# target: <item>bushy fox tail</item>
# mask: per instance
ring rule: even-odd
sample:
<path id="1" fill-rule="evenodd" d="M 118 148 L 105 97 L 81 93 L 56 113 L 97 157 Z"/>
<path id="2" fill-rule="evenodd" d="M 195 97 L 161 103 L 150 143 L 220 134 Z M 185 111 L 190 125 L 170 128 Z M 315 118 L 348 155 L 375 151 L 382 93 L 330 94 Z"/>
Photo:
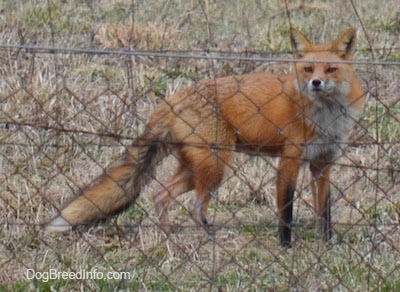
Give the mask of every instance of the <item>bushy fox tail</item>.
<path id="1" fill-rule="evenodd" d="M 46 231 L 63 232 L 70 230 L 72 226 L 102 218 L 112 214 L 134 203 L 138 197 L 141 190 L 153 176 L 156 164 L 164 158 L 167 154 L 161 142 L 157 142 L 152 139 L 147 139 L 144 134 L 125 154 L 108 169 L 106 173 L 102 176 L 80 195 L 73 200 L 63 208 L 60 215 L 55 218 L 46 225 Z"/>

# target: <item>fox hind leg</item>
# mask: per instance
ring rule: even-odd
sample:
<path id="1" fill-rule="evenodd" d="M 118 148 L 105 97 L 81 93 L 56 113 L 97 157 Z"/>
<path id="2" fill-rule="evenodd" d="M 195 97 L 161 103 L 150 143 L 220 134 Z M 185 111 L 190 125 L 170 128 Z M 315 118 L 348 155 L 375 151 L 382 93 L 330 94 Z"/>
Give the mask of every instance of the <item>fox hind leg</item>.
<path id="1" fill-rule="evenodd" d="M 205 228 L 208 233 L 211 232 L 209 224 L 206 217 L 208 207 L 211 197 L 215 196 L 216 191 L 223 179 L 227 163 L 228 163 L 232 155 L 232 153 L 228 151 L 219 151 L 218 154 L 204 151 L 202 157 L 206 157 L 204 160 L 200 161 L 194 169 L 194 185 L 196 192 L 196 197 L 192 214 L 194 220 Z"/>
<path id="2" fill-rule="evenodd" d="M 161 229 L 167 234 L 171 233 L 172 229 L 172 226 L 170 221 L 168 209 L 171 199 L 174 199 L 183 194 L 193 189 L 192 178 L 193 174 L 189 169 L 181 165 L 178 170 L 172 178 L 170 183 L 157 192 L 153 195 L 153 199 L 155 204 L 156 211 L 159 217 Z"/>

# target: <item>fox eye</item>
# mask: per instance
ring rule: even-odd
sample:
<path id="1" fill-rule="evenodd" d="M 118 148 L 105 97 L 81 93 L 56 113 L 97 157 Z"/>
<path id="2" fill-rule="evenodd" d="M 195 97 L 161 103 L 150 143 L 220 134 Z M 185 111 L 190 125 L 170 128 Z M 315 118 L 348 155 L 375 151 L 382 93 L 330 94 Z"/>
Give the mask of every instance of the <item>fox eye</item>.
<path id="1" fill-rule="evenodd" d="M 304 71 L 308 73 L 312 73 L 313 72 L 313 68 L 310 66 L 306 66 L 308 67 L 304 67 Z"/>
<path id="2" fill-rule="evenodd" d="M 337 69 L 336 67 L 330 67 L 327 69 L 327 73 L 332 73 L 338 70 Z"/>

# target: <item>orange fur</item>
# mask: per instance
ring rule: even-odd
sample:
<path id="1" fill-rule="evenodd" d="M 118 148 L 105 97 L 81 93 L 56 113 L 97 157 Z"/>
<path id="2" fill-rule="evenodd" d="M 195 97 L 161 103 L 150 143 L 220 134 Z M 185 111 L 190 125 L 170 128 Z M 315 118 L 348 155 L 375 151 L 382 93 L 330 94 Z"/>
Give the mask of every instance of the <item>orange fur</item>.
<path id="1" fill-rule="evenodd" d="M 58 216 L 47 225 L 48 230 L 63 231 L 74 225 L 108 215 L 135 201 L 141 189 L 151 177 L 156 164 L 171 150 L 176 152 L 180 165 L 170 183 L 154 195 L 155 206 L 163 229 L 168 233 L 171 227 L 168 212 L 169 200 L 195 188 L 197 194 L 192 215 L 196 222 L 207 228 L 206 212 L 211 196 L 222 181 L 226 168 L 230 163 L 234 151 L 243 151 L 258 154 L 264 153 L 281 156 L 277 179 L 277 199 L 280 243 L 290 247 L 293 198 L 297 176 L 302 164 L 309 163 L 313 178 L 312 189 L 314 197 L 314 205 L 323 237 L 328 240 L 331 235 L 329 201 L 329 175 L 331 165 L 340 155 L 346 142 L 347 135 L 364 104 L 363 91 L 351 65 L 343 61 L 351 60 L 355 44 L 355 31 L 350 29 L 342 33 L 333 43 L 312 45 L 299 31 L 293 29 L 290 33 L 294 55 L 296 59 L 292 73 L 280 76 L 267 73 L 257 73 L 206 80 L 195 86 L 180 90 L 157 108 L 149 120 L 146 131 L 124 157 L 91 187 L 65 207 Z"/>

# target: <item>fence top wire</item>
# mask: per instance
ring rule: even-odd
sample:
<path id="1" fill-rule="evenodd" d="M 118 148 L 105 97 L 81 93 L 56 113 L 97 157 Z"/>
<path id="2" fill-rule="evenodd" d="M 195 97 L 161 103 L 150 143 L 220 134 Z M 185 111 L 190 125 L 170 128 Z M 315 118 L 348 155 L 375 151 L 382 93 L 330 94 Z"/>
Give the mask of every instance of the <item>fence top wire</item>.
<path id="1" fill-rule="evenodd" d="M 235 52 L 197 51 L 151 51 L 129 50 L 114 50 L 104 49 L 82 48 L 72 48 L 49 46 L 24 45 L 0 44 L 0 50 L 15 51 L 25 50 L 32 53 L 53 54 L 83 54 L 106 55 L 136 56 L 158 58 L 177 58 L 211 60 L 234 61 L 272 62 L 304 62 L 304 60 L 297 60 L 289 57 L 276 57 L 262 56 L 263 52 L 245 52 L 241 53 Z M 400 61 L 376 60 L 354 60 L 348 61 L 344 60 L 340 61 L 335 61 L 335 63 L 348 63 L 362 65 L 377 65 L 400 66 Z M 318 60 L 316 59 L 312 62 L 319 63 L 327 63 L 327 60 Z M 246 53 L 246 56 L 241 55 Z"/>

